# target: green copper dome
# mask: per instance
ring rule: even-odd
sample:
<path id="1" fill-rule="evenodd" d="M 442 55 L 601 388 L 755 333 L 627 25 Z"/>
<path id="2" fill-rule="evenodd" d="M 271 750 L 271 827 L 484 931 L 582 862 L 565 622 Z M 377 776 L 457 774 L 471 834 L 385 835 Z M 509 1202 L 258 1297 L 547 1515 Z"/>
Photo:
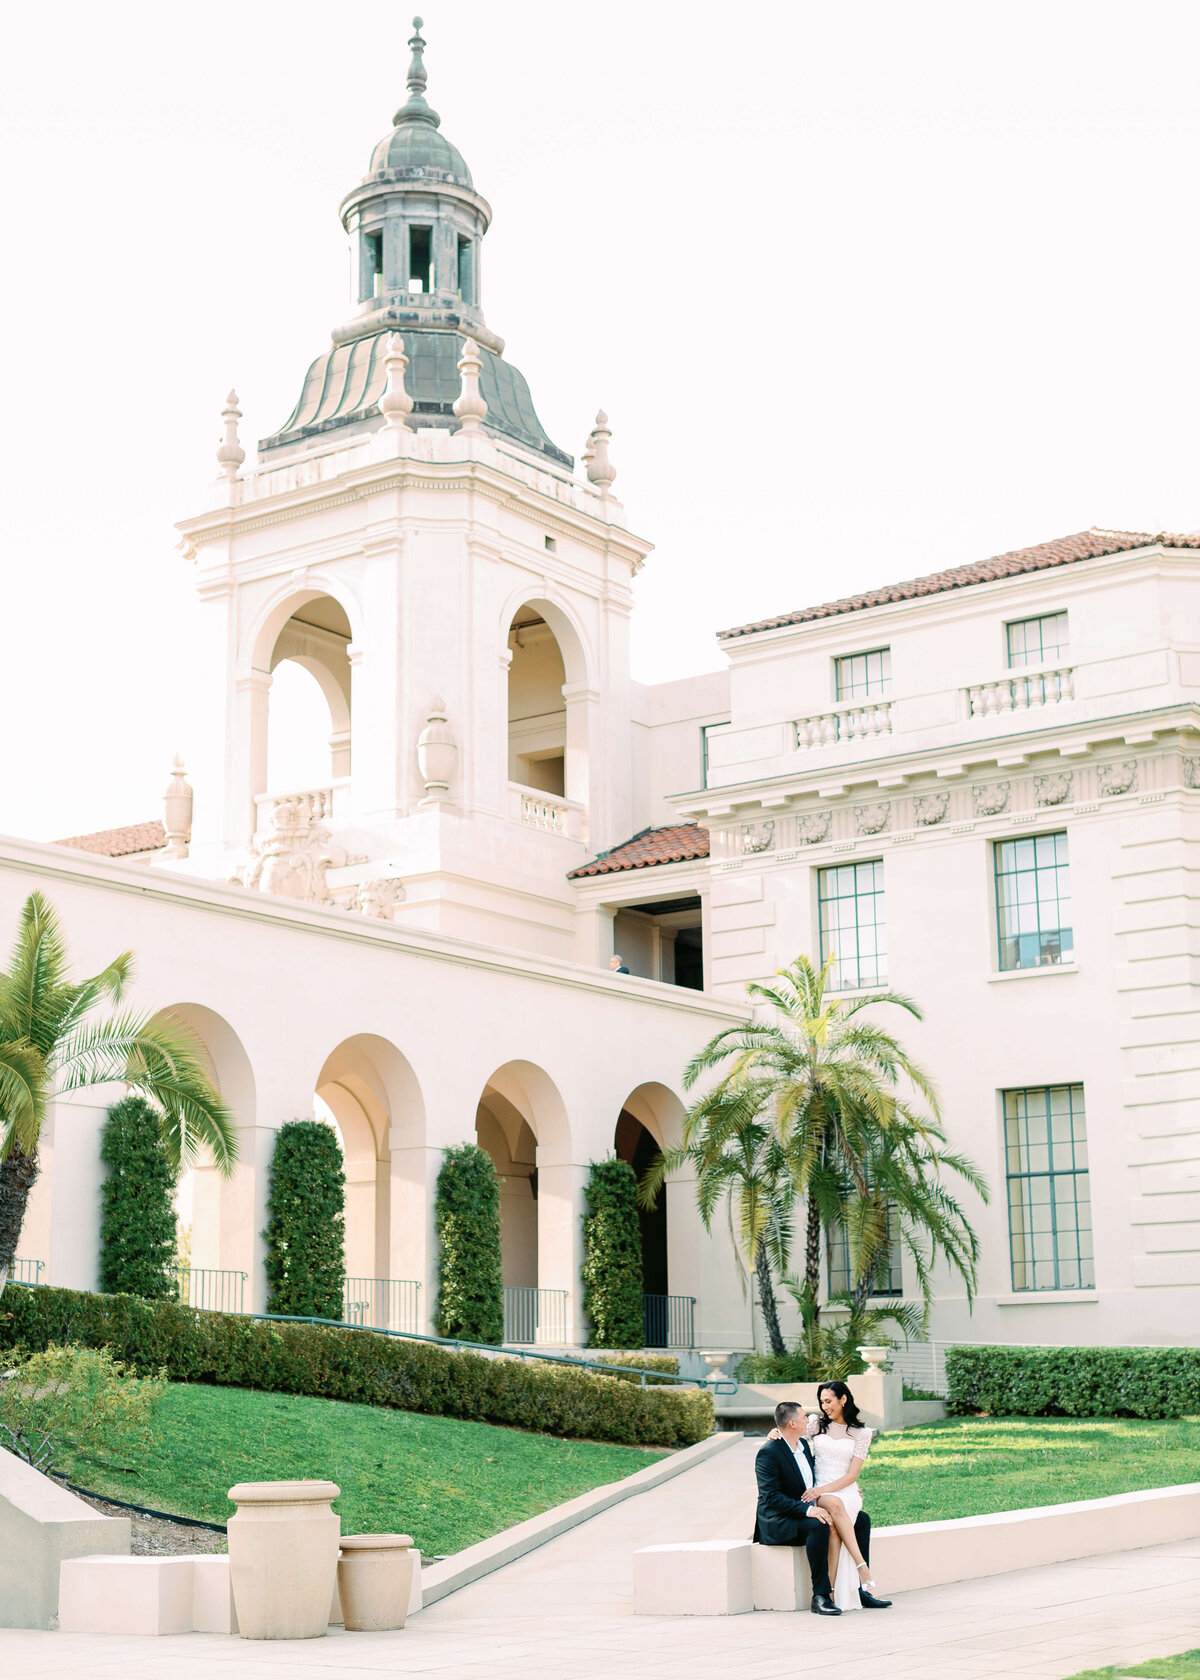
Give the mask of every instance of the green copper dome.
<path id="1" fill-rule="evenodd" d="M 461 154 L 438 130 L 427 123 L 412 122 L 397 127 L 375 147 L 370 160 L 370 174 L 375 175 L 385 172 L 401 172 L 408 176 L 436 176 L 470 188 L 474 186 L 471 173 Z"/>

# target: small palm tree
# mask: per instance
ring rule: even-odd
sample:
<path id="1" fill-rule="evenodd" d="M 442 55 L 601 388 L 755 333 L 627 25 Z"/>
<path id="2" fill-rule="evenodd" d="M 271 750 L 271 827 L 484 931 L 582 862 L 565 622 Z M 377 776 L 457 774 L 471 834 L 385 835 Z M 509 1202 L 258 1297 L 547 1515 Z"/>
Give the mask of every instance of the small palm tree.
<path id="1" fill-rule="evenodd" d="M 29 1195 L 39 1171 L 38 1149 L 49 1100 L 90 1085 L 119 1082 L 149 1098 L 159 1109 L 164 1143 L 170 1162 L 177 1167 L 207 1145 L 219 1170 L 230 1175 L 237 1157 L 237 1124 L 203 1071 L 198 1040 L 178 1021 L 130 1013 L 94 1019 L 96 1009 L 105 1002 L 119 1003 L 133 977 L 133 953 L 124 952 L 92 978 L 72 982 L 61 925 L 53 908 L 39 892 L 32 893 L 22 909 L 19 930 L 7 969 L 0 973 L 0 1288 L 12 1267 Z"/>

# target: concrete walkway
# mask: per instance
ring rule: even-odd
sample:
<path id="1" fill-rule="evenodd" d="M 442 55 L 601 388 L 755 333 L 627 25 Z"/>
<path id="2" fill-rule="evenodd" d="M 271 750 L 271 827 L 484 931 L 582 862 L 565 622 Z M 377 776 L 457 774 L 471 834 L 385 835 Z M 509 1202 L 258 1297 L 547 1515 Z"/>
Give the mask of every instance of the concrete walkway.
<path id="1" fill-rule="evenodd" d="M 388 1674 L 488 1680 L 550 1680 L 729 1680 L 792 1680 L 811 1671 L 851 1678 L 868 1672 L 904 1680 L 1059 1680 L 1083 1669 L 1200 1647 L 1200 1539 L 902 1595 L 889 1612 L 848 1614 L 838 1619 L 761 1612 L 732 1618 L 659 1619 L 632 1615 L 632 1551 L 652 1541 L 746 1534 L 753 1509 L 752 1459 L 759 1442 L 747 1441 L 646 1494 L 630 1499 L 424 1611 L 401 1634 L 336 1634 L 312 1642 L 263 1645 L 202 1634 L 155 1640 L 0 1631 L 0 1675 L 16 1680 L 40 1676 L 76 1680 L 274 1680 L 327 1673 L 351 1680 Z"/>

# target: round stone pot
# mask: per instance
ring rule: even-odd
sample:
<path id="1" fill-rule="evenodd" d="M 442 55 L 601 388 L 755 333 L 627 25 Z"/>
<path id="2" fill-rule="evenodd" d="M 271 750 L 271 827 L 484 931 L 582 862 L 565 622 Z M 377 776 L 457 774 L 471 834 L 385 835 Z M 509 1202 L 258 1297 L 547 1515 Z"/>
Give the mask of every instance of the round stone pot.
<path id="1" fill-rule="evenodd" d="M 402 1629 L 405 1624 L 411 1589 L 414 1563 L 411 1536 L 396 1534 L 342 1536 L 337 1575 L 344 1627 L 351 1631 L 383 1631 Z"/>
<path id="2" fill-rule="evenodd" d="M 228 1524 L 230 1580 L 241 1636 L 251 1639 L 291 1639 L 319 1637 L 326 1632 L 338 1558 L 340 1519 L 329 1507 L 341 1490 L 330 1481 L 307 1480 L 237 1484 L 228 1494 L 239 1508 Z"/>

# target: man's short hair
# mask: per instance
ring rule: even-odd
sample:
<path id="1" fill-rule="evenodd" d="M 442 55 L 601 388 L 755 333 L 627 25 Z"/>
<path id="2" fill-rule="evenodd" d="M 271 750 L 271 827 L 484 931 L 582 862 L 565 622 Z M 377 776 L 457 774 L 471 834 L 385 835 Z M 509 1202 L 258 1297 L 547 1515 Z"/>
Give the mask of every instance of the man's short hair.
<path id="1" fill-rule="evenodd" d="M 796 1402 L 782 1401 L 776 1405 L 774 1412 L 775 1426 L 782 1430 L 793 1425 L 799 1416 L 803 1415 L 804 1408 Z"/>

